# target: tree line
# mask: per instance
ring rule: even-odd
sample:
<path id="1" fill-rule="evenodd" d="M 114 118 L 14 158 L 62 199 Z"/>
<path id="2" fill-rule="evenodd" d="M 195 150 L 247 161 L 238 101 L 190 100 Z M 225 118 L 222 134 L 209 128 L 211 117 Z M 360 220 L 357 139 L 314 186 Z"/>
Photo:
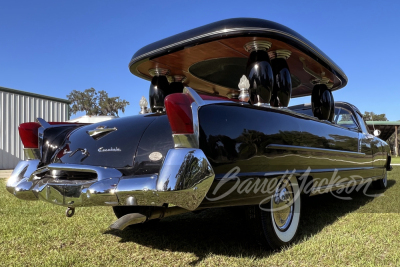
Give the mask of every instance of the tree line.
<path id="1" fill-rule="evenodd" d="M 129 102 L 119 97 L 109 97 L 107 92 L 103 90 L 97 92 L 94 88 L 90 88 L 83 91 L 74 90 L 66 96 L 71 103 L 70 108 L 70 114 L 75 114 L 78 112 L 84 112 L 88 115 L 101 116 L 105 116 L 109 115 L 119 117 L 119 111 L 125 112 L 125 108 L 129 103 Z"/>

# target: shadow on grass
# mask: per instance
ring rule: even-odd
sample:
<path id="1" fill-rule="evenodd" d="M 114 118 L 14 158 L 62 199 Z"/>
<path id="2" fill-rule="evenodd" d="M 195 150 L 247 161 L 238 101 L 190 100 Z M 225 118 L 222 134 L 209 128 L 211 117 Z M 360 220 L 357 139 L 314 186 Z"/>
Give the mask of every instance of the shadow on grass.
<path id="1" fill-rule="evenodd" d="M 165 251 L 193 253 L 199 258 L 190 264 L 195 265 L 200 262 L 210 254 L 250 258 L 261 258 L 269 256 L 273 252 L 257 244 L 253 238 L 252 233 L 247 226 L 244 207 L 210 209 L 199 213 L 189 213 L 163 219 L 158 223 L 136 225 L 123 231 L 113 230 L 104 232 L 121 238 L 120 242 L 134 242 L 149 247 Z M 361 191 L 348 194 L 340 194 L 340 196 L 352 197 L 352 200 L 341 200 L 329 193 L 312 197 L 303 197 L 301 220 L 296 243 L 300 243 L 309 236 L 314 235 L 346 214 L 353 212 L 372 201 L 374 198 L 367 196 Z M 368 194 L 378 194 L 384 191 L 368 189 Z M 395 180 L 388 180 L 388 189 L 395 184 Z"/>

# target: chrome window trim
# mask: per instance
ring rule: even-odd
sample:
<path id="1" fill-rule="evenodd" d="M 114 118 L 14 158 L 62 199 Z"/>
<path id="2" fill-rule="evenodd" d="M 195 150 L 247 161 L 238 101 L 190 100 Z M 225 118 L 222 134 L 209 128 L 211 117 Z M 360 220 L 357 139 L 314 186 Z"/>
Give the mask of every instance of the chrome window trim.
<path id="1" fill-rule="evenodd" d="M 357 118 L 358 117 L 354 116 L 353 112 L 350 108 L 350 110 L 346 108 L 340 107 L 340 111 L 337 116 L 338 116 L 337 121 L 339 118 L 339 117 L 343 110 L 348 112 L 351 116 L 353 121 L 358 129 L 358 131 L 354 129 L 354 130 L 351 129 L 347 127 L 337 124 L 335 124 L 343 128 L 347 129 L 351 131 L 358 132 L 362 132 L 362 131 Z"/>

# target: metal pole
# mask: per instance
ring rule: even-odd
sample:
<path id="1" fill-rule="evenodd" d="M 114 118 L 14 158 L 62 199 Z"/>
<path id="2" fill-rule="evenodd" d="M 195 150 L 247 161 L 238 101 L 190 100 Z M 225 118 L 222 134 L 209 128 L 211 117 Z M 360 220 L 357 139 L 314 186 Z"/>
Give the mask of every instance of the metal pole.
<path id="1" fill-rule="evenodd" d="M 395 126 L 395 154 L 397 157 L 399 153 L 398 152 L 398 126 Z"/>

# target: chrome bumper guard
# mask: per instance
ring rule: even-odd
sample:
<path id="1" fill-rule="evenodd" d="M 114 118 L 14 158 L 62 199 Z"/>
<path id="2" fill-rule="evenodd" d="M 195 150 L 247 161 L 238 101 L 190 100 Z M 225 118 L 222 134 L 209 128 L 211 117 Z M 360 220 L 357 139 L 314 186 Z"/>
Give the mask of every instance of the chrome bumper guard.
<path id="1" fill-rule="evenodd" d="M 7 182 L 7 190 L 18 198 L 26 200 L 36 200 L 40 199 L 55 204 L 70 207 L 95 206 L 160 206 L 167 204 L 178 206 L 188 210 L 195 210 L 203 200 L 215 177 L 213 170 L 202 150 L 189 148 L 176 148 L 168 151 L 159 174 L 149 175 L 123 176 L 121 172 L 113 168 L 73 164 L 67 164 L 53 163 L 38 169 L 39 160 L 21 161 L 14 170 Z M 77 172 L 87 172 L 96 174 L 98 178 L 87 180 L 78 180 L 60 179 L 52 175 L 52 171 Z"/>

